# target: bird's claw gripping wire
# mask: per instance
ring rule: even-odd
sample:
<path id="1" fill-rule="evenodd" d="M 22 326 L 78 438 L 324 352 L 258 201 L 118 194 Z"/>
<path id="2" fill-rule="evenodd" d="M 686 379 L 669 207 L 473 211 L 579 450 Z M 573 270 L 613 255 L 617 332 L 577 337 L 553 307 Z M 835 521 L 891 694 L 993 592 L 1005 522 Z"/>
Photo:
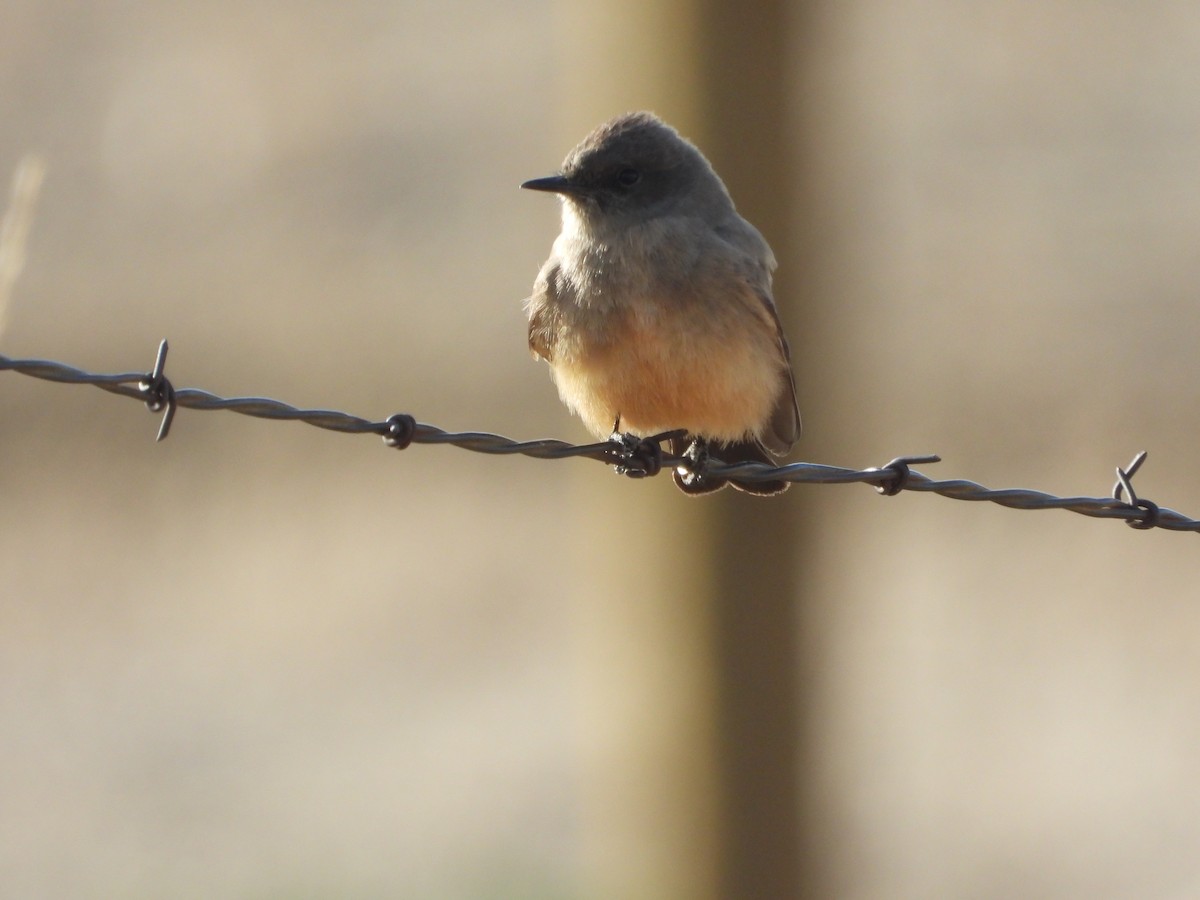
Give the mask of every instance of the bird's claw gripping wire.
<path id="1" fill-rule="evenodd" d="M 1157 526 L 1160 514 L 1158 505 L 1151 501 L 1138 498 L 1132 486 L 1132 478 L 1148 456 L 1147 451 L 1140 451 L 1125 470 L 1117 466 L 1116 472 L 1117 478 L 1112 491 L 1113 499 L 1130 507 L 1141 510 L 1142 514 L 1134 518 L 1127 519 L 1126 523 L 1129 527 L 1140 530 L 1148 530 Z M 1123 497 L 1128 496 L 1127 502 Z"/>
<path id="2" fill-rule="evenodd" d="M 164 412 L 155 441 L 162 441 L 167 437 L 173 420 L 176 408 L 175 390 L 164 374 L 166 357 L 168 350 L 168 341 L 164 339 L 160 342 L 153 370 L 138 382 L 138 388 L 145 397 L 145 402 L 148 410 L 153 413 Z"/>
<path id="3" fill-rule="evenodd" d="M 677 468 L 677 478 L 683 486 L 692 487 L 698 489 L 700 485 L 706 484 L 706 473 L 711 458 L 708 443 L 700 438 L 696 438 L 690 442 L 682 454 L 682 465 Z M 727 482 L 722 480 L 712 483 L 718 486 Z"/>
<path id="4" fill-rule="evenodd" d="M 940 462 L 941 458 L 936 455 L 926 455 L 922 456 L 904 456 L 895 458 L 883 466 L 866 470 L 888 473 L 887 480 L 880 484 L 875 486 L 877 492 L 885 496 L 893 496 L 905 489 L 911 473 L 909 466 L 915 464 L 924 464 Z"/>
<path id="5" fill-rule="evenodd" d="M 611 446 L 610 457 L 615 473 L 634 478 L 653 477 L 661 472 L 663 461 L 662 442 L 681 433 L 673 431 L 642 438 L 632 434 L 615 432 L 608 438 Z"/>

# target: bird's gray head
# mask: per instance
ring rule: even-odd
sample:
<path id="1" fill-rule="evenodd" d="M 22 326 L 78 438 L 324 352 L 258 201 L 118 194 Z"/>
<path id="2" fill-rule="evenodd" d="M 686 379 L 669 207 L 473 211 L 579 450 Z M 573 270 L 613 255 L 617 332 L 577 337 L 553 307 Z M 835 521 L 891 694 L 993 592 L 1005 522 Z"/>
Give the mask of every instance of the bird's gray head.
<path id="1" fill-rule="evenodd" d="M 526 181 L 521 188 L 559 193 L 583 220 L 595 226 L 624 227 L 664 215 L 693 215 L 708 218 L 720 217 L 734 209 L 725 187 L 699 150 L 651 112 L 637 112 L 621 115 L 598 127 L 568 154 L 558 175 Z"/>

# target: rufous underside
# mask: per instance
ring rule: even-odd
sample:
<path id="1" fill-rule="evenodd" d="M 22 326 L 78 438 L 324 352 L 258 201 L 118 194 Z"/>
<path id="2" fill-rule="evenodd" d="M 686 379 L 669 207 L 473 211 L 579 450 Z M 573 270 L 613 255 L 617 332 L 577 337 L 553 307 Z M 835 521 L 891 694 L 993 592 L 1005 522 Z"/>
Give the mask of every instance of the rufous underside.
<path id="1" fill-rule="evenodd" d="M 531 348 L 549 361 L 561 398 L 596 436 L 608 436 L 619 414 L 621 430 L 644 435 L 682 428 L 694 435 L 725 442 L 757 437 L 767 425 L 788 377 L 775 323 L 756 296 L 747 296 L 742 304 L 736 300 L 723 309 L 698 311 L 678 302 L 637 302 L 588 321 L 588 325 L 556 328 L 551 322 L 531 323 Z"/>

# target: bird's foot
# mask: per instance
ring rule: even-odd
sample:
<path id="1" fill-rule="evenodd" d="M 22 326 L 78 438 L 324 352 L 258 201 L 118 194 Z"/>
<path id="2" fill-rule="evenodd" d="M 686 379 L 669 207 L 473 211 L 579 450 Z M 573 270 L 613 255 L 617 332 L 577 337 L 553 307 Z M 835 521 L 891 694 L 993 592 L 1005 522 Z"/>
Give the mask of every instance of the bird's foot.
<path id="1" fill-rule="evenodd" d="M 701 438 L 694 438 L 683 451 L 680 455 L 688 462 L 688 466 L 679 466 L 676 470 L 677 479 L 681 487 L 698 487 L 704 483 L 704 474 L 710 455 L 707 442 Z"/>
<path id="2" fill-rule="evenodd" d="M 676 452 L 685 460 L 685 464 L 676 466 L 673 476 L 676 485 L 685 493 L 692 495 L 701 495 L 719 490 L 727 484 L 726 479 L 716 478 L 706 473 L 710 455 L 709 443 L 701 438 L 693 438 L 686 448 Z M 683 446 L 681 441 L 676 444 L 676 448 Z"/>
<path id="3" fill-rule="evenodd" d="M 643 438 L 631 433 L 624 433 L 614 430 L 608 440 L 614 445 L 613 454 L 615 472 L 633 478 L 649 477 L 658 474 L 662 466 L 662 441 L 674 438 L 683 433 L 678 431 L 667 432 Z"/>

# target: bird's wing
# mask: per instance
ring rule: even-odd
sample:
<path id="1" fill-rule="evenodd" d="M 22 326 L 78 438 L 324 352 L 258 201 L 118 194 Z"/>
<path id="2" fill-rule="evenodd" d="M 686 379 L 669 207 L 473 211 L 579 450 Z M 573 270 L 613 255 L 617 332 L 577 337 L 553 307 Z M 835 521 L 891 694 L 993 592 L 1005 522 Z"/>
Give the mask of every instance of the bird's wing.
<path id="1" fill-rule="evenodd" d="M 775 455 L 785 455 L 800 436 L 802 427 L 796 396 L 794 377 L 791 364 L 790 348 L 783 329 L 772 294 L 772 274 L 776 266 L 776 260 L 764 238 L 751 224 L 738 215 L 732 220 L 716 228 L 717 234 L 745 254 L 745 276 L 770 324 L 774 327 L 785 372 L 782 385 L 768 427 L 761 436 L 762 444 Z"/>
<path id="2" fill-rule="evenodd" d="M 560 323 L 557 286 L 559 270 L 559 263 L 552 257 L 543 265 L 535 282 L 532 295 L 524 302 L 529 318 L 528 338 L 530 351 L 537 358 L 552 362 L 554 345 L 559 331 Z"/>
<path id="3" fill-rule="evenodd" d="M 791 362 L 790 348 L 774 302 L 769 292 L 760 289 L 756 292 L 774 323 L 779 347 L 784 363 L 785 383 L 776 400 L 768 428 L 761 436 L 764 446 L 776 455 L 786 454 L 801 436 L 802 424 L 797 402 L 794 377 Z"/>

